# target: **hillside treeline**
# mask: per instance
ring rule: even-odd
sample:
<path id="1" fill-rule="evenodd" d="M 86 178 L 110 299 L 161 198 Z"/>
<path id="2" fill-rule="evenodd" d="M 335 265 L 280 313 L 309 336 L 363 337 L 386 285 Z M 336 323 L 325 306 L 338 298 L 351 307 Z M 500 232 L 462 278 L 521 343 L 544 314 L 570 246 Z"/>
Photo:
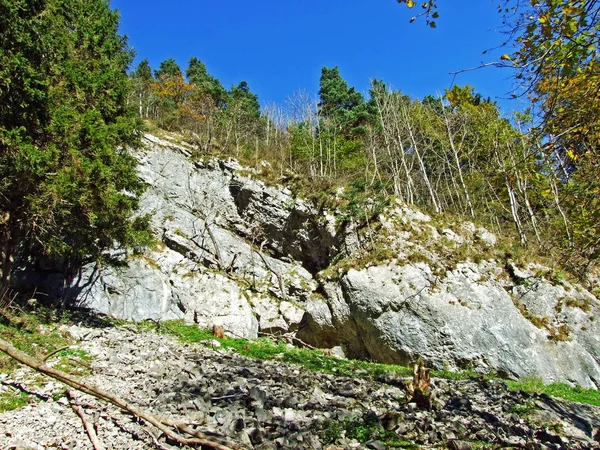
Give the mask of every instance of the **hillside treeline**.
<path id="1" fill-rule="evenodd" d="M 433 213 L 449 213 L 476 221 L 506 235 L 513 234 L 522 246 L 561 261 L 571 272 L 584 277 L 600 258 L 600 57 L 600 1 L 530 0 L 503 11 L 517 49 L 510 55 L 502 55 L 502 64 L 510 65 L 538 113 L 504 118 L 494 103 L 481 97 L 470 86 L 454 87 L 442 95 L 414 99 L 376 79 L 366 96 L 347 84 L 337 68 L 323 68 L 317 96 L 295 93 L 286 105 L 261 105 L 245 81 L 226 90 L 198 58 L 192 58 L 184 72 L 172 58 L 161 63 L 155 71 L 146 60 L 130 71 L 133 54 L 124 37 L 118 34 L 119 17 L 107 0 L 0 0 L 0 286 L 8 281 L 15 263 L 28 261 L 73 272 L 84 261 L 102 258 L 116 246 L 141 249 L 151 242 L 148 218 L 137 215 L 138 200 L 144 188 L 136 175 L 135 160 L 126 149 L 139 145 L 144 119 L 158 127 L 183 133 L 198 147 L 197 158 L 223 152 L 259 167 L 276 182 L 285 182 L 322 203 L 342 194 L 342 212 L 365 221 L 380 212 L 393 195 Z"/>
<path id="2" fill-rule="evenodd" d="M 455 86 L 441 95 L 415 99 L 389 87 L 383 81 L 373 80 L 367 98 L 348 85 L 337 68 L 322 68 L 318 94 L 314 98 L 304 92 L 295 93 L 285 105 L 261 105 L 245 81 L 227 91 L 198 58 L 192 58 L 184 73 L 172 59 L 165 61 L 153 72 L 146 59 L 130 75 L 133 88 L 129 100 L 142 118 L 150 119 L 162 128 L 183 133 L 200 148 L 199 157 L 217 153 L 243 158 L 246 163 L 269 161 L 278 182 L 296 177 L 302 179 L 316 198 L 315 187 L 319 185 L 323 197 L 344 186 L 354 197 L 349 212 L 361 219 L 379 212 L 390 196 L 397 196 L 432 213 L 451 213 L 483 224 L 502 234 L 513 234 L 523 245 L 559 259 L 573 272 L 583 277 L 599 258 L 598 216 L 599 176 L 598 165 L 577 151 L 563 145 L 551 135 L 540 133 L 531 116 L 521 112 L 508 119 L 504 117 L 495 103 L 482 97 L 470 86 Z"/>

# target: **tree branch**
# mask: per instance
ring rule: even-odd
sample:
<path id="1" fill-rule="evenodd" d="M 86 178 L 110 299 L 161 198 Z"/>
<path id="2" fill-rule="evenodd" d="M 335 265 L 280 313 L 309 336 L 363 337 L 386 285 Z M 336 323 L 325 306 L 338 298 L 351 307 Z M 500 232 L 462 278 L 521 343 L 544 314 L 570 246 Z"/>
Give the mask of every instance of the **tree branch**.
<path id="1" fill-rule="evenodd" d="M 0 350 L 21 363 L 30 367 L 35 370 L 51 377 L 77 390 L 109 403 L 129 413 L 150 423 L 160 430 L 169 438 L 183 445 L 202 445 L 207 448 L 219 450 L 240 450 L 245 448 L 238 444 L 228 442 L 219 438 L 210 436 L 200 431 L 195 430 L 185 424 L 176 422 L 170 419 L 158 416 L 136 406 L 119 397 L 101 389 L 92 384 L 74 377 L 59 370 L 53 368 L 17 349 L 7 341 L 0 339 Z M 193 437 L 188 439 L 177 432 L 184 433 Z"/>

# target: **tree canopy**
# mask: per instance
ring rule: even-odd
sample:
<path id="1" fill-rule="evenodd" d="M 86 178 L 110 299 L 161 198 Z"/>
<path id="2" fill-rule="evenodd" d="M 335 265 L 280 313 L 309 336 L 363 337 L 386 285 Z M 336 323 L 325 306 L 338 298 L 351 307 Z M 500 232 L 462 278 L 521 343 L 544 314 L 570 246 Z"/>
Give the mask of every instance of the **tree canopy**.
<path id="1" fill-rule="evenodd" d="M 2 254 L 0 279 L 5 281 L 9 276 L 12 261 L 20 255 L 51 258 L 71 265 L 85 258 L 97 258 L 115 242 L 122 245 L 136 245 L 148 239 L 146 218 L 132 218 L 144 185 L 137 178 L 135 160 L 124 148 L 139 143 L 140 123 L 126 105 L 129 84 L 126 71 L 133 57 L 125 39 L 118 34 L 118 16 L 104 0 L 0 0 L 0 190 L 0 249 Z"/>
<path id="2" fill-rule="evenodd" d="M 520 92 L 530 99 L 537 112 L 532 128 L 540 140 L 540 149 L 556 180 L 553 188 L 544 192 L 555 198 L 555 205 L 561 213 L 565 230 L 563 247 L 570 249 L 573 266 L 578 265 L 581 257 L 586 267 L 600 259 L 600 174 L 598 161 L 600 157 L 600 0 L 530 0 L 518 2 L 505 0 L 498 5 L 508 39 L 505 44 L 516 49 L 502 56 L 502 65 L 513 67 L 515 79 L 520 82 Z M 435 2 L 426 2 L 421 5 L 428 21 L 438 17 Z M 397 0 L 411 8 L 416 5 L 410 0 Z"/>

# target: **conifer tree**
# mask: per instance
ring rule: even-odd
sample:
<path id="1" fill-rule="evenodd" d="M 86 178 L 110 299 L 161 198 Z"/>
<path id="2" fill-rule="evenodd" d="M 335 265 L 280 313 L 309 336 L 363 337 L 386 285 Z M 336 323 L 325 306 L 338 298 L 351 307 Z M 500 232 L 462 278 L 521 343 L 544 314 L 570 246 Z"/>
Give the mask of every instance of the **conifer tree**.
<path id="1" fill-rule="evenodd" d="M 343 135 L 347 137 L 353 134 L 356 128 L 363 124 L 366 118 L 366 111 L 364 99 L 361 93 L 356 91 L 354 87 L 349 87 L 347 82 L 341 76 L 337 66 L 331 69 L 323 66 L 320 81 L 320 88 L 319 93 L 320 101 L 318 105 L 320 115 L 342 131 Z"/>
<path id="2" fill-rule="evenodd" d="M 155 77 L 158 79 L 165 77 L 178 77 L 182 75 L 182 72 L 179 65 L 177 63 L 174 58 L 170 58 L 165 60 L 160 63 L 159 69 L 155 71 Z"/>
<path id="3" fill-rule="evenodd" d="M 136 174 L 135 161 L 125 148 L 139 143 L 140 123 L 126 105 L 129 86 L 126 70 L 132 58 L 126 39 L 118 34 L 118 16 L 104 0 L 0 0 L 0 197 L 0 281 L 7 282 L 13 261 L 19 257 L 48 258 L 71 269 L 87 258 L 97 258 L 115 242 L 122 245 L 136 245 L 148 240 L 147 219 L 132 219 L 143 187 Z"/>
<path id="4" fill-rule="evenodd" d="M 206 94 L 211 97 L 215 105 L 219 107 L 223 107 L 226 106 L 227 100 L 227 92 L 218 79 L 215 78 L 208 73 L 205 65 L 197 58 L 195 57 L 190 59 L 186 73 L 189 82 L 195 85 L 200 92 Z"/>

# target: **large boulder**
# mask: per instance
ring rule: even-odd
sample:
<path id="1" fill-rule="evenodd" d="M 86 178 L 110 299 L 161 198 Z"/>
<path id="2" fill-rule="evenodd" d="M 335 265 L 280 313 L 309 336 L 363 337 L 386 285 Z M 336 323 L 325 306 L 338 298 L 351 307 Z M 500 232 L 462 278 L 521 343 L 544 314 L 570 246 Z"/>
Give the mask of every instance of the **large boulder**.
<path id="1" fill-rule="evenodd" d="M 509 377 L 540 376 L 547 382 L 560 381 L 574 383 L 587 387 L 600 386 L 597 333 L 592 327 L 586 331 L 580 326 L 572 325 L 578 331 L 567 339 L 555 339 L 551 323 L 546 328 L 531 314 L 523 314 L 522 305 L 488 271 L 495 271 L 494 264 L 461 263 L 443 278 L 436 277 L 426 263 L 401 265 L 390 264 L 349 271 L 339 280 L 338 286 L 326 299 L 314 300 L 307 304 L 307 316 L 299 338 L 315 345 L 327 345 L 344 344 L 351 355 L 388 363 L 408 364 L 420 357 L 433 367 L 440 369 L 470 368 L 481 371 L 493 371 Z M 579 313 L 572 311 L 574 321 L 580 321 Z M 597 306 L 598 302 L 589 295 L 588 300 Z M 549 295 L 555 300 L 559 297 L 554 293 Z"/>

